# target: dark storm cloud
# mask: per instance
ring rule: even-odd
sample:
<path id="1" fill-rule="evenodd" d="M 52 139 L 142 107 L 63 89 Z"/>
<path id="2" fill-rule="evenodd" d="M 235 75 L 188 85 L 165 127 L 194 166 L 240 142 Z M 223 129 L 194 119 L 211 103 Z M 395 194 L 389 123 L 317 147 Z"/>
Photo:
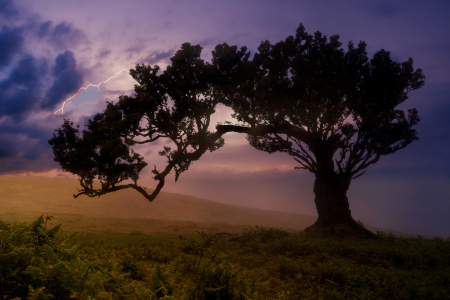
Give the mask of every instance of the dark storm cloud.
<path id="1" fill-rule="evenodd" d="M 28 139 L 20 142 L 15 137 L 14 145 L 8 150 L 13 152 L 13 155 L 9 155 L 8 157 L 0 157 L 1 168 L 0 169 L 0 175 L 9 174 L 14 174 L 26 172 L 42 172 L 57 168 L 58 164 L 53 161 L 51 147 L 44 145 L 48 142 L 40 141 L 36 142 Z M 39 143 L 39 145 L 35 144 Z"/>
<path id="2" fill-rule="evenodd" d="M 19 158 L 24 158 L 24 151 L 29 151 L 30 148 L 36 151 L 36 147 L 35 143 L 39 141 L 39 137 L 42 137 L 43 133 L 41 127 L 39 133 L 30 134 L 29 123 L 26 127 L 19 125 L 15 122 L 8 119 L 4 119 L 0 124 L 0 161 L 2 165 L 1 169 L 0 174 L 5 172 L 5 164 L 8 164 L 12 159 Z M 45 153 L 49 149 L 45 149 Z M 31 152 L 27 155 L 30 156 Z"/>
<path id="3" fill-rule="evenodd" d="M 19 136 L 26 137 L 32 139 L 39 140 L 37 139 L 42 139 L 49 136 L 47 127 L 43 127 L 42 125 L 38 124 L 33 125 L 34 121 L 25 120 L 24 122 L 18 123 L 10 119 L 6 118 L 0 122 L 0 131 L 3 137 L 8 136 L 12 137 L 15 136 Z M 47 120 L 47 121 L 52 123 L 56 121 Z"/>
<path id="4" fill-rule="evenodd" d="M 38 28 L 38 29 L 36 33 L 39 38 L 43 38 L 48 36 L 49 35 L 50 35 L 52 24 L 52 22 L 50 21 L 45 21 L 47 22 L 43 22 Z"/>
<path id="5" fill-rule="evenodd" d="M 63 22 L 55 26 L 49 37 L 51 42 L 57 49 L 64 50 L 79 44 L 86 38 L 84 33 L 80 30 L 75 28 L 70 24 Z"/>
<path id="6" fill-rule="evenodd" d="M 28 38 L 46 42 L 50 46 L 57 51 L 61 51 L 66 50 L 87 42 L 86 34 L 81 30 L 76 28 L 70 23 L 64 21 L 54 25 L 52 21 L 42 21 L 40 16 L 36 14 L 31 14 L 24 8 L 11 1 L 0 0 L 0 24 L 5 26 L 4 28 L 8 29 L 17 36 L 19 33 Z M 10 43 L 17 43 L 8 47 L 8 49 L 15 45 L 21 45 L 18 41 L 7 35 L 6 40 Z M 3 29 L 0 35 L 8 33 L 7 29 L 5 33 Z M 5 53 L 1 53 L 0 56 L 6 55 Z M 2 51 L 0 52 L 5 52 L 2 46 Z M 1 56 L 0 58 L 0 65 L 1 63 Z"/>
<path id="7" fill-rule="evenodd" d="M 86 42 L 87 40 L 85 33 L 81 29 L 74 28 L 72 24 L 66 22 L 62 22 L 54 26 L 52 21 L 47 21 L 45 22 L 36 22 L 35 27 L 37 28 L 35 32 L 36 37 L 44 39 L 52 46 L 59 51 L 69 49 Z"/>
<path id="8" fill-rule="evenodd" d="M 74 54 L 68 50 L 56 57 L 55 64 L 51 74 L 48 67 L 52 63 L 46 58 L 38 58 L 31 54 L 33 49 L 25 49 L 25 38 L 36 41 L 45 41 L 56 49 L 64 49 L 82 43 L 86 37 L 81 30 L 74 28 L 71 24 L 64 22 L 55 25 L 50 21 L 44 22 L 39 20 L 39 16 L 35 15 L 29 18 L 27 12 L 17 9 L 13 2 L 2 0 L 0 4 L 0 13 L 7 14 L 14 12 L 18 14 L 17 19 L 25 19 L 26 23 L 16 27 L 11 20 L 8 25 L 4 25 L 0 32 L 0 68 L 7 68 L 13 71 L 7 72 L 7 78 L 0 82 L 0 118 L 5 116 L 11 117 L 16 121 L 23 121 L 31 111 L 37 112 L 41 109 L 53 109 L 56 104 L 62 102 L 67 95 L 78 90 L 83 82 L 83 73 L 77 69 Z M 48 80 L 54 80 L 48 92 L 44 88 L 49 85 Z"/>
<path id="9" fill-rule="evenodd" d="M 47 61 L 43 59 L 40 60 L 30 55 L 25 55 L 19 62 L 14 70 L 10 73 L 10 81 L 16 84 L 25 86 L 31 83 L 34 83 L 40 80 L 39 76 L 43 74 L 47 73 Z"/>
<path id="10" fill-rule="evenodd" d="M 76 62 L 73 52 L 67 51 L 58 55 L 52 73 L 54 79 L 53 84 L 49 90 L 45 93 L 45 84 L 44 79 L 49 73 L 48 63 L 46 59 L 38 59 L 28 54 L 23 56 L 12 70 L 8 78 L 0 82 L 0 98 L 2 104 L 0 108 L 0 117 L 7 116 L 11 117 L 17 121 L 21 121 L 32 112 L 37 112 L 36 109 L 53 109 L 55 105 L 64 101 L 67 96 L 71 94 L 76 93 L 83 83 L 83 73 L 76 68 Z"/>
<path id="11" fill-rule="evenodd" d="M 55 128 L 60 127 L 63 121 L 61 117 L 51 114 L 43 118 L 30 114 L 28 118 L 23 119 L 21 122 L 17 122 L 12 118 L 4 118 L 0 119 L 0 175 L 28 172 L 41 172 L 53 169 L 58 168 L 58 164 L 53 161 L 53 155 L 51 147 L 48 142 L 54 132 Z M 64 116 L 71 120 L 77 120 L 77 117 L 69 113 Z"/>
<path id="12" fill-rule="evenodd" d="M 22 30 L 19 28 L 11 28 L 7 26 L 2 26 L 0 33 L 0 68 L 1 68 L 11 63 L 11 61 L 18 52 L 22 50 L 24 40 L 22 34 Z"/>
<path id="13" fill-rule="evenodd" d="M 60 51 L 85 42 L 85 36 L 82 31 L 65 22 L 54 25 L 51 21 L 43 22 L 38 15 L 30 15 L 26 10 L 18 9 L 14 2 L 0 0 L 0 22 L 2 26 L 0 32 L 0 67 L 4 73 L 0 83 L 0 156 L 0 174 L 28 171 L 44 171 L 58 166 L 53 162 L 51 148 L 48 143 L 54 129 L 61 125 L 61 120 L 51 115 L 44 119 L 39 114 L 43 112 L 52 113 L 51 109 L 57 104 L 62 102 L 66 96 L 77 91 L 83 82 L 83 72 L 78 69 L 75 56 L 72 51 Z M 59 52 L 54 61 L 48 57 L 38 57 L 30 47 L 36 42 L 50 50 L 50 56 L 55 48 Z"/>
<path id="14" fill-rule="evenodd" d="M 50 124 L 55 123 L 50 121 L 43 126 L 32 121 L 26 120 L 20 123 L 14 122 L 14 120 L 8 119 L 3 119 L 0 123 L 0 140 L 2 145 L 6 144 L 8 148 L 7 152 L 3 154 L 0 158 L 12 159 L 17 158 L 29 160 L 34 160 L 38 159 L 49 158 L 51 149 L 47 142 L 50 136 L 51 138 L 52 127 L 48 126 Z M 0 147 L 0 153 L 1 151 L 1 146 Z"/>
<path id="15" fill-rule="evenodd" d="M 25 148 L 22 157 L 25 159 L 29 160 L 50 159 L 52 158 L 51 152 L 51 148 L 50 148 L 48 143 L 48 139 L 44 138 L 45 139 L 40 139 L 29 145 Z"/>
<path id="16" fill-rule="evenodd" d="M 53 74 L 56 78 L 60 76 L 65 72 L 71 71 L 76 69 L 76 61 L 73 53 L 72 52 L 67 50 L 63 54 L 59 54 L 56 59 L 55 61 L 56 63 L 53 69 Z"/>
<path id="17" fill-rule="evenodd" d="M 40 101 L 43 93 L 43 85 L 40 79 L 43 74 L 45 75 L 47 69 L 45 60 L 38 60 L 30 55 L 26 55 L 19 61 L 17 65 L 12 71 L 7 79 L 0 82 L 0 96 L 1 102 L 0 113 L 0 117 L 7 116 L 13 117 L 15 120 L 19 121 L 28 115 L 29 112 L 33 110 Z"/>
<path id="18" fill-rule="evenodd" d="M 0 0 L 0 15 L 2 18 L 9 19 L 15 18 L 19 15 L 19 11 L 18 10 L 12 2 L 14 2 L 11 0 Z"/>
<path id="19" fill-rule="evenodd" d="M 12 157 L 16 155 L 16 151 L 14 151 L 11 140 L 1 136 L 0 139 L 0 159 L 4 158 L 8 158 Z"/>
<path id="20" fill-rule="evenodd" d="M 53 109 L 55 105 L 61 103 L 68 97 L 74 94 L 81 88 L 83 81 L 83 75 L 76 67 L 76 61 L 74 55 L 71 51 L 67 50 L 63 54 L 59 54 L 56 59 L 56 63 L 53 69 L 53 73 L 55 80 L 51 88 L 47 92 L 44 101 L 42 101 L 41 108 L 48 109 Z"/>

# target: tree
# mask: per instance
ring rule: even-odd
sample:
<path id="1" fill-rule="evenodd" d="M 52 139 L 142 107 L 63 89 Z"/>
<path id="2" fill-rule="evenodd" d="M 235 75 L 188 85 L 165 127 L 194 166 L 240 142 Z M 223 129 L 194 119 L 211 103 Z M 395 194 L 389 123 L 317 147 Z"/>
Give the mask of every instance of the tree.
<path id="1" fill-rule="evenodd" d="M 109 103 L 103 114 L 98 114 L 87 123 L 88 130 L 81 132 L 67 119 L 50 141 L 57 161 L 63 169 L 79 176 L 82 189 L 78 195 L 98 196 L 124 188 L 134 188 L 152 202 L 164 184 L 164 179 L 171 170 L 175 170 L 175 179 L 207 151 L 215 151 L 224 145 L 223 135 L 229 132 L 245 133 L 250 144 L 257 149 L 268 152 L 286 152 L 300 165 L 295 168 L 308 170 L 315 175 L 314 189 L 318 220 L 306 230 L 342 232 L 351 234 L 361 232 L 361 228 L 352 217 L 346 194 L 352 180 L 362 175 L 370 165 L 377 163 L 382 155 L 394 153 L 418 139 L 414 127 L 419 121 L 418 112 L 415 108 L 404 111 L 397 107 L 408 99 L 407 93 L 423 86 L 425 77 L 420 69 L 414 70 L 412 59 L 399 63 L 392 60 L 388 51 L 380 50 L 369 60 L 364 41 L 356 46 L 350 41 L 345 52 L 336 34 L 328 39 L 319 32 L 309 35 L 301 24 L 294 35 L 273 45 L 267 41 L 262 42 L 252 60 L 247 49 L 223 44 L 216 46 L 211 63 L 205 63 L 200 57 L 202 47 L 186 44 L 171 58 L 172 64 L 158 76 L 159 67 L 139 65 L 129 73 L 137 80 L 134 97 L 121 96 L 117 104 Z M 167 166 L 163 171 L 153 170 L 158 186 L 150 195 L 137 184 L 139 173 L 146 165 L 142 158 L 130 148 L 134 145 L 153 142 L 161 138 L 169 138 L 174 144 L 176 149 L 166 147 L 159 153 L 167 158 Z M 232 108 L 238 124 L 218 124 L 214 133 L 208 130 L 211 117 L 219 103 Z M 97 176 L 103 187 L 94 190 L 92 183 Z M 119 185 L 125 179 L 132 179 L 135 184 Z"/>
<path id="2" fill-rule="evenodd" d="M 56 130 L 49 142 L 53 149 L 55 161 L 59 162 L 63 170 L 79 175 L 81 188 L 75 198 L 81 195 L 93 197 L 127 188 L 134 188 L 152 202 L 164 185 L 166 176 L 174 169 L 176 181 L 180 174 L 188 169 L 192 161 L 199 159 L 207 151 L 213 151 L 223 146 L 222 132 L 212 133 L 208 130 L 210 119 L 221 97 L 214 87 L 217 75 L 212 65 L 204 62 L 200 57 L 202 47 L 184 43 L 171 59 L 172 64 L 159 76 L 160 67 L 138 65 L 129 72 L 137 82 L 134 97 L 120 96 L 117 104 L 108 103 L 104 112 L 97 114 L 87 122 L 87 130 L 79 131 L 79 126 L 74 127 L 72 122 L 65 120 L 61 128 Z M 165 145 L 159 154 L 167 158 L 167 166 L 162 170 L 153 169 L 154 178 L 158 183 L 156 189 L 150 194 L 142 187 L 137 184 L 140 171 L 148 165 L 139 154 L 134 152 L 132 146 L 154 142 L 160 139 L 169 139 L 175 146 L 175 150 Z M 93 182 L 97 177 L 101 184 L 99 189 L 94 189 Z M 126 180 L 132 180 L 134 184 L 119 184 Z"/>

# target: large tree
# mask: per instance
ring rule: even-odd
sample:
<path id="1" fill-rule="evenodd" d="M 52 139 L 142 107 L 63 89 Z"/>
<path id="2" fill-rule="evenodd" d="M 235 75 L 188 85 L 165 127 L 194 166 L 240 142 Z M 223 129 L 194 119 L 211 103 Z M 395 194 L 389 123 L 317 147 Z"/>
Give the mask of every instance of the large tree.
<path id="1" fill-rule="evenodd" d="M 105 111 L 88 122 L 87 129 L 82 132 L 67 119 L 50 141 L 57 161 L 63 169 L 79 176 L 82 189 L 76 197 L 83 194 L 93 197 L 126 188 L 134 188 L 152 202 L 160 191 L 169 172 L 175 170 L 175 179 L 206 152 L 216 150 L 224 145 L 223 135 L 229 132 L 245 133 L 251 146 L 266 152 L 287 152 L 299 165 L 295 168 L 308 170 L 315 175 L 314 191 L 318 218 L 315 224 L 307 229 L 350 233 L 361 232 L 361 228 L 352 218 L 346 194 L 352 180 L 362 175 L 370 165 L 377 163 L 381 156 L 396 152 L 418 139 L 414 127 L 419 121 L 417 109 L 402 110 L 397 107 L 408 99 L 407 93 L 424 85 L 424 77 L 420 69 L 414 70 L 412 59 L 399 63 L 392 60 L 388 51 L 380 50 L 369 60 L 364 41 L 355 46 L 350 41 L 345 52 L 336 34 L 328 39 L 319 32 L 309 35 L 301 24 L 295 35 L 273 45 L 268 42 L 262 42 L 252 60 L 247 49 L 223 44 L 216 46 L 211 63 L 206 63 L 200 58 L 201 48 L 187 43 L 171 58 L 172 64 L 159 75 L 159 67 L 139 65 L 129 72 L 138 83 L 133 97 L 121 96 L 117 104 L 109 103 Z M 162 170 L 153 169 L 154 178 L 158 183 L 156 189 L 150 194 L 137 183 L 139 173 L 147 164 L 140 155 L 131 150 L 134 145 L 154 142 L 164 138 L 172 140 L 173 148 L 165 147 L 159 153 L 167 158 L 167 166 Z M 237 124 L 218 124 L 215 131 L 210 131 L 210 120 L 218 103 L 233 108 Z M 96 177 L 101 181 L 101 188 L 95 189 L 92 182 Z M 120 184 L 130 178 L 134 183 Z"/>

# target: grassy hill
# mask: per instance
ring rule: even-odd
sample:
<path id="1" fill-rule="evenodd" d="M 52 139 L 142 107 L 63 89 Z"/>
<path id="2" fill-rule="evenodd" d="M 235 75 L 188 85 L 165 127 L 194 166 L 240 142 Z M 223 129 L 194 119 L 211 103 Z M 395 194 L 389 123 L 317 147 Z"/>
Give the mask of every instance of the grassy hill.
<path id="1" fill-rule="evenodd" d="M 379 234 L 377 239 L 341 238 L 310 236 L 298 231 L 315 222 L 314 216 L 267 211 L 223 204 L 178 194 L 163 193 L 152 204 L 133 191 L 121 191 L 98 198 L 81 197 L 73 200 L 78 183 L 75 179 L 6 176 L 0 178 L 0 266 L 2 281 L 0 288 L 0 299 L 125 299 L 350 299 L 450 299 L 450 240 L 398 237 L 391 234 Z M 208 233 L 224 232 L 239 233 L 238 239 Z M 47 224 L 47 218 L 36 217 L 43 214 L 55 215 L 55 219 Z M 62 229 L 55 224 L 63 223 Z M 281 227 L 289 230 L 268 227 Z M 257 225 L 265 227 L 248 227 Z"/>
<path id="2" fill-rule="evenodd" d="M 98 198 L 91 198 L 84 196 L 74 199 L 72 195 L 76 193 L 80 183 L 75 179 L 39 177 L 35 176 L 0 176 L 0 200 L 1 204 L 0 219 L 8 222 L 17 221 L 30 221 L 43 214 L 55 215 L 55 222 L 61 222 L 66 230 L 111 232 L 151 232 L 158 231 L 187 232 L 198 229 L 209 231 L 221 231 L 240 232 L 244 227 L 253 226 L 276 227 L 302 230 L 314 222 L 317 217 L 306 215 L 270 211 L 224 204 L 175 193 L 161 192 L 157 199 L 150 203 L 134 190 L 124 190 L 108 194 Z"/>
<path id="3" fill-rule="evenodd" d="M 231 233 L 239 233 L 248 226 L 274 227 L 287 229 L 302 230 L 314 223 L 317 217 L 303 214 L 271 211 L 225 204 L 176 193 L 161 192 L 155 200 L 151 203 L 134 190 L 124 190 L 108 194 L 98 198 L 90 198 L 84 195 L 74 200 L 73 195 L 77 193 L 79 185 L 78 179 L 62 178 L 54 178 L 34 176 L 0 176 L 0 219 L 8 222 L 21 221 L 29 222 L 43 214 L 47 214 L 55 216 L 54 222 L 63 223 L 64 230 L 73 231 L 110 233 L 128 233 L 132 232 L 153 233 L 189 233 L 196 230 L 203 230 L 209 232 L 225 231 Z M 365 224 L 368 229 L 374 232 L 379 231 L 392 232 L 398 235 L 409 235 L 404 233 L 375 227 Z"/>

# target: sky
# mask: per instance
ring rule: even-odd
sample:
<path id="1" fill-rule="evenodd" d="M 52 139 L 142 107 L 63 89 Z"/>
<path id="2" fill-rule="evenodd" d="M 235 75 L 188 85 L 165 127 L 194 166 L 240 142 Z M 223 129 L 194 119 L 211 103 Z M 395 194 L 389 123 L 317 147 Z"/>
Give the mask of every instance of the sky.
<path id="1" fill-rule="evenodd" d="M 217 1 L 207 0 L 185 1 L 170 0 L 166 1 L 138 0 L 120 1 L 0 0 L 0 175 L 27 174 L 50 176 L 66 176 L 53 160 L 53 154 L 48 142 L 54 132 L 67 118 L 82 126 L 93 115 L 103 111 L 107 101 L 117 101 L 119 95 L 131 95 L 135 82 L 126 71 L 138 64 L 158 65 L 164 69 L 170 62 L 170 58 L 184 42 L 203 46 L 202 58 L 209 62 L 214 46 L 225 42 L 230 45 L 245 46 L 254 54 L 261 41 L 279 42 L 294 33 L 301 22 L 309 33 L 319 31 L 328 36 L 338 34 L 342 43 L 366 41 L 369 57 L 382 48 L 390 52 L 393 60 L 401 62 L 413 57 L 415 68 L 421 68 L 426 77 L 425 86 L 409 94 L 409 100 L 402 104 L 402 109 L 417 107 L 421 121 L 416 127 L 419 139 L 395 154 L 383 157 L 362 176 L 352 182 L 348 195 L 353 218 L 374 226 L 421 235 L 450 236 L 450 17 L 450 1 L 359 1 L 241 0 Z M 170 178 L 163 191 L 186 194 L 226 203 L 265 209 L 316 215 L 313 190 L 314 175 L 304 170 L 295 170 L 296 162 L 286 154 L 269 154 L 258 151 L 248 145 L 244 136 L 229 133 L 225 138 L 225 147 L 205 155 L 174 183 L 174 177 Z M 158 146 L 146 146 L 138 149 L 148 163 L 163 166 L 165 160 L 157 156 Z M 148 166 L 141 174 L 140 184 L 150 188 L 155 185 Z M 214 121 L 232 120 L 230 109 L 218 108 Z M 84 90 L 65 104 L 64 109 L 55 114 L 65 101 L 90 84 L 95 85 Z"/>

